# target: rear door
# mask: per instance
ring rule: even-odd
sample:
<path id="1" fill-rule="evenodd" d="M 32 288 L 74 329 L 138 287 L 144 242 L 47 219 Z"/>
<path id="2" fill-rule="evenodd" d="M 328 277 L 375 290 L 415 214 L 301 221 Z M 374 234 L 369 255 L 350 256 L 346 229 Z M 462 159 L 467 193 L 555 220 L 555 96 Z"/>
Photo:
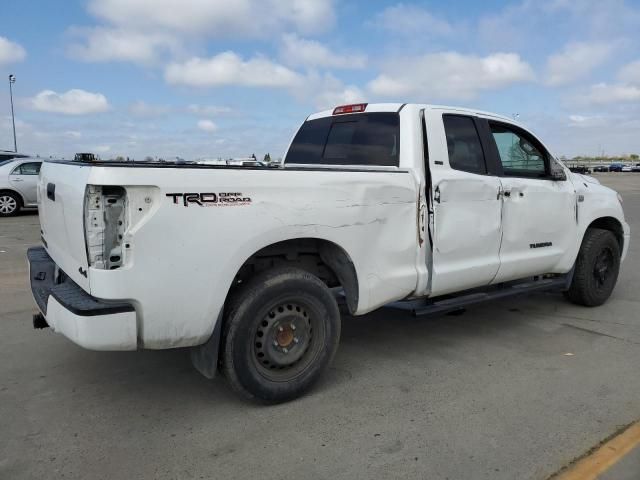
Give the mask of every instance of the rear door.
<path id="1" fill-rule="evenodd" d="M 15 167 L 9 176 L 9 181 L 13 188 L 21 194 L 24 200 L 26 205 L 35 205 L 37 202 L 37 192 L 38 176 L 42 162 L 25 162 Z"/>
<path id="2" fill-rule="evenodd" d="M 492 143 L 491 155 L 495 156 L 502 171 L 501 180 L 503 186 L 502 237 L 500 252 L 500 267 L 494 282 L 502 282 L 537 274 L 553 272 L 555 266 L 567 250 L 571 248 L 577 235 L 576 209 L 576 195 L 571 181 L 552 179 L 550 172 L 552 157 L 541 143 L 531 134 L 522 128 L 505 122 L 488 120 L 487 124 Z"/>
<path id="3" fill-rule="evenodd" d="M 430 220 L 430 227 L 433 245 L 431 296 L 438 295 L 489 284 L 495 276 L 499 267 L 499 254 L 501 234 L 501 202 L 499 196 L 501 189 L 500 179 L 492 173 L 486 162 L 487 153 L 486 136 L 480 137 L 478 120 L 471 115 L 450 113 L 437 110 L 426 110 L 429 151 L 429 164 L 431 172 L 433 214 Z"/>

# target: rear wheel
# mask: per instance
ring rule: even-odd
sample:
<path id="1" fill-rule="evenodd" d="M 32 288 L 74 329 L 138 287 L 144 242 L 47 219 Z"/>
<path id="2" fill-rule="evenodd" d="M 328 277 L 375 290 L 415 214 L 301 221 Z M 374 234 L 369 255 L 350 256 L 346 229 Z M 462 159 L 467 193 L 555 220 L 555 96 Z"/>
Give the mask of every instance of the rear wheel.
<path id="1" fill-rule="evenodd" d="M 574 303 L 586 306 L 598 306 L 603 304 L 610 296 L 616 283 L 619 271 L 621 253 L 619 244 L 613 233 L 607 230 L 594 228 L 587 230 L 577 259 L 574 274 L 570 288 L 566 293 L 566 297 Z"/>
<path id="2" fill-rule="evenodd" d="M 0 194 L 0 217 L 6 217 L 15 215 L 19 211 L 21 203 L 19 196 L 11 192 L 4 192 Z"/>
<path id="3" fill-rule="evenodd" d="M 223 327 L 222 350 L 222 370 L 234 389 L 245 396 L 270 403 L 282 402 L 302 395 L 317 381 L 329 365 L 337 349 L 340 333 L 340 316 L 335 299 L 325 284 L 315 276 L 300 269 L 285 267 L 263 272 L 251 280 L 236 293 L 230 302 Z"/>

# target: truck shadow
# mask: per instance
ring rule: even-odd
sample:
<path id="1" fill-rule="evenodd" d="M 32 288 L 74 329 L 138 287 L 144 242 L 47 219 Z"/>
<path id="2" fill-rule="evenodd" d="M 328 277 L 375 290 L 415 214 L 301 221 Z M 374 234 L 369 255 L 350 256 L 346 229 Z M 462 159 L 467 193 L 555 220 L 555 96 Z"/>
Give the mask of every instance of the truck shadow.
<path id="1" fill-rule="evenodd" d="M 537 312 L 522 306 L 522 299 L 504 300 L 469 308 L 463 315 L 455 316 L 413 317 L 410 313 L 394 309 L 385 308 L 361 317 L 343 316 L 341 341 L 336 357 L 329 371 L 310 395 L 327 394 L 352 387 L 348 384 L 363 375 L 372 380 L 381 380 L 388 373 L 372 371 L 371 365 L 384 365 L 388 368 L 397 369 L 399 376 L 407 362 L 425 369 L 425 381 L 429 382 L 429 372 L 443 362 L 457 362 L 466 367 L 474 360 L 475 351 L 490 348 L 485 345 L 500 343 L 501 347 L 518 349 L 522 355 L 540 356 L 549 354 L 548 339 L 549 331 L 537 326 L 541 314 L 551 314 L 564 302 L 559 295 L 539 294 L 529 298 L 527 305 L 536 305 Z M 160 408 L 169 408 L 178 404 L 200 409 L 222 404 L 233 409 L 245 409 L 259 406 L 250 402 L 244 402 L 235 395 L 220 375 L 213 380 L 207 380 L 194 370 L 191 364 L 188 349 L 128 352 L 89 352 L 79 348 L 69 361 L 77 364 L 63 381 L 76 385 L 86 382 L 94 383 L 96 377 L 100 377 L 100 387 L 111 397 L 129 397 L 128 401 L 152 401 Z"/>
<path id="2" fill-rule="evenodd" d="M 23 209 L 16 213 L 15 215 L 16 217 L 20 217 L 37 216 L 39 211 L 35 208 L 31 209 Z"/>

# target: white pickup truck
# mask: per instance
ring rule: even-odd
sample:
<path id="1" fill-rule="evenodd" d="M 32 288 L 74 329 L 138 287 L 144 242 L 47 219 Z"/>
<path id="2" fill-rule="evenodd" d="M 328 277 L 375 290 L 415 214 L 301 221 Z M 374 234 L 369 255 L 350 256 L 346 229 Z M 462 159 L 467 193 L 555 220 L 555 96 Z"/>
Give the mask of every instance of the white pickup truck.
<path id="1" fill-rule="evenodd" d="M 417 104 L 360 104 L 343 106 L 309 116 L 296 133 L 281 166 L 274 167 L 183 164 L 45 161 L 40 173 L 39 196 L 42 247 L 29 249 L 31 287 L 41 314 L 34 315 L 34 327 L 49 327 L 88 349 L 102 350 L 164 349 L 189 346 L 195 367 L 210 379 L 219 367 L 236 391 L 265 402 L 279 402 L 301 395 L 317 380 L 335 354 L 340 334 L 339 301 L 343 300 L 351 315 L 361 315 L 389 304 L 421 314 L 456 310 L 472 303 L 535 290 L 562 289 L 570 301 L 587 306 L 601 305 L 611 295 L 631 237 L 623 214 L 621 197 L 594 179 L 574 174 L 557 161 L 537 137 L 510 119 L 479 111 Z"/>

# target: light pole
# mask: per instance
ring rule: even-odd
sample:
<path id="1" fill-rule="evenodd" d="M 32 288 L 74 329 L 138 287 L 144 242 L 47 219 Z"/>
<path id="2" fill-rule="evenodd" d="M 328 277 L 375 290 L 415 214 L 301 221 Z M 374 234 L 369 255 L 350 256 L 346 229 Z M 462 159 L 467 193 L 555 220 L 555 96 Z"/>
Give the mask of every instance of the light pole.
<path id="1" fill-rule="evenodd" d="M 15 75 L 11 74 L 10 73 L 9 77 L 10 101 L 11 105 L 12 123 L 13 129 L 14 149 L 14 152 L 18 153 L 17 152 L 17 146 L 16 135 L 15 124 L 14 111 L 12 93 L 12 84 L 15 83 Z"/>

